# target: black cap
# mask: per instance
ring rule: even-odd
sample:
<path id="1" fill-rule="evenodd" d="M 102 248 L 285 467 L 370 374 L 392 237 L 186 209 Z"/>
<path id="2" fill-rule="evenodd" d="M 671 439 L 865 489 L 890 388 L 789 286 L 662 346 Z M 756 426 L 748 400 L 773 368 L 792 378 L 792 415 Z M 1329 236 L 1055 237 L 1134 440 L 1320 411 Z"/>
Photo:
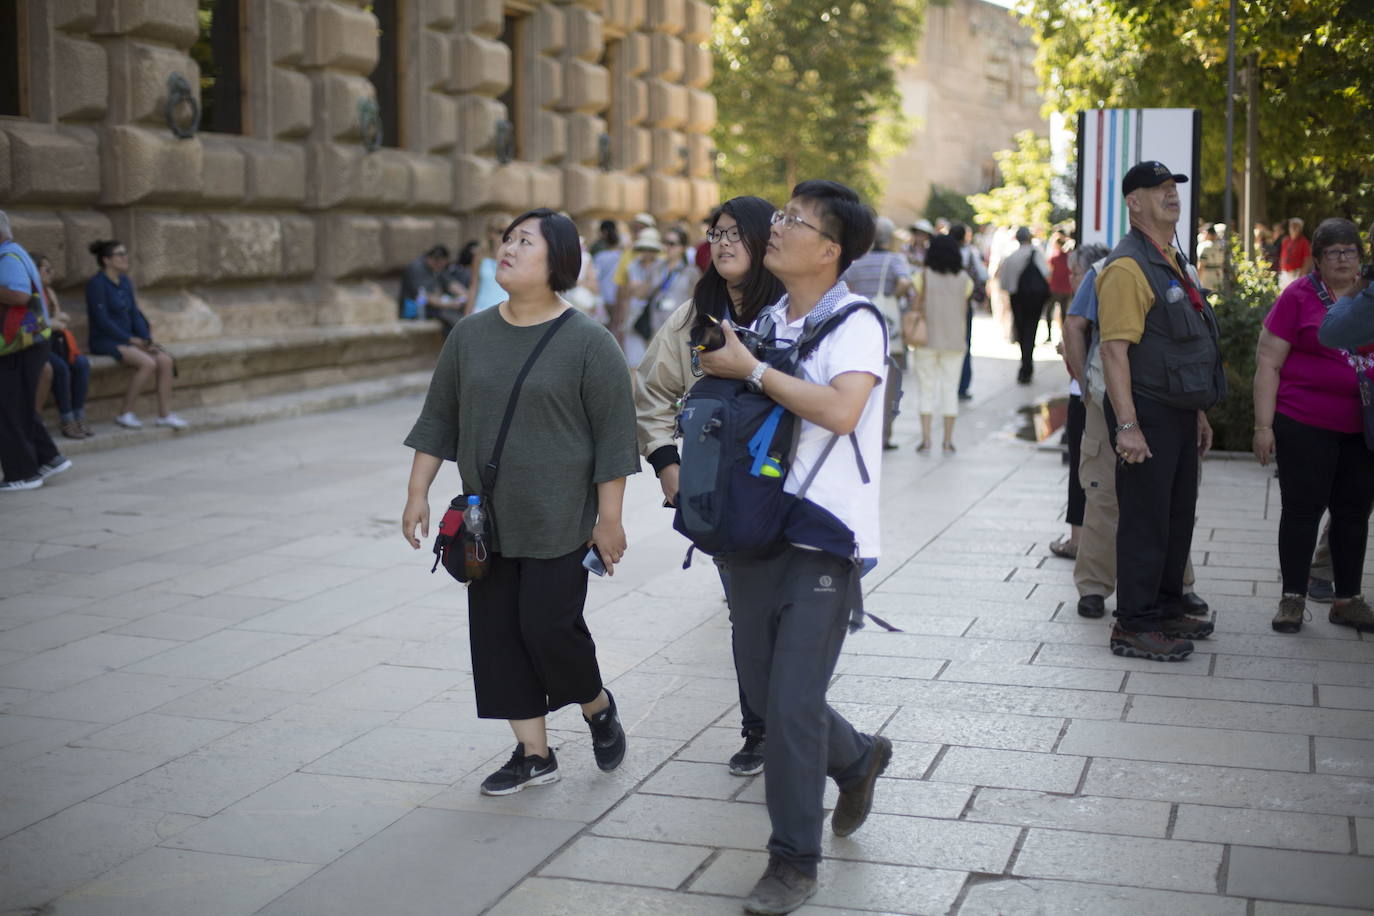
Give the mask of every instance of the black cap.
<path id="1" fill-rule="evenodd" d="M 1156 187 L 1171 179 L 1180 184 L 1188 182 L 1188 176 L 1172 172 L 1160 161 L 1147 160 L 1132 166 L 1125 174 L 1122 181 L 1122 196 L 1129 194 L 1136 189 Z"/>

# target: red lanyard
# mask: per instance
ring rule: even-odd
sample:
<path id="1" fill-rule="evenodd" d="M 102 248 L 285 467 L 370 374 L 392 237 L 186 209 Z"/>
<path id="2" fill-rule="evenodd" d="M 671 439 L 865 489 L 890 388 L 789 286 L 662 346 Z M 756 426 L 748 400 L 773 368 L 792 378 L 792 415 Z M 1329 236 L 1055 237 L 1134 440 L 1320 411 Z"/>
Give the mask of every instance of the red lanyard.
<path id="1" fill-rule="evenodd" d="M 1204 303 L 1201 293 L 1194 285 L 1185 268 L 1179 270 L 1182 280 L 1182 285 L 1194 308 L 1201 314 L 1204 309 Z M 1178 267 L 1177 260 L 1171 257 L 1169 252 L 1162 247 L 1152 238 L 1147 233 L 1146 236 L 1166 260 Z"/>

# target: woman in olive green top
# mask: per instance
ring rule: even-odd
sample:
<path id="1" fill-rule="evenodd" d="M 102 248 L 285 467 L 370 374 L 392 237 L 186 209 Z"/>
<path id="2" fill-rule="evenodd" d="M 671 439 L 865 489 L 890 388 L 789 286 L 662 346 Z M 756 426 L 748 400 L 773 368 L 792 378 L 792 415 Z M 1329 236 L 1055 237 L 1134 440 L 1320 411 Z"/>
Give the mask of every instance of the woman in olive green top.
<path id="1" fill-rule="evenodd" d="M 601 770 L 614 770 L 624 756 L 625 742 L 614 698 L 602 686 L 594 644 L 583 617 L 587 583 L 584 554 L 594 544 L 610 574 L 627 547 L 621 517 L 626 476 L 638 471 L 632 391 L 623 356 L 609 331 L 582 314 L 574 312 L 554 334 L 525 379 L 502 454 L 490 506 L 495 528 L 488 575 L 468 585 L 472 665 L 479 717 L 509 719 L 518 743 L 510 761 L 483 781 L 483 794 L 504 795 L 558 780 L 556 758 L 546 739 L 545 713 L 578 702 L 591 729 L 595 757 Z M 444 344 L 423 409 L 405 444 L 416 449 L 401 528 L 409 544 L 418 549 L 429 528 L 429 490 L 444 458 L 457 462 L 466 493 L 481 492 L 480 469 L 490 458 L 516 375 L 552 322 L 571 306 L 557 295 L 575 284 L 581 257 L 577 232 L 569 218 L 542 208 L 520 216 L 507 228 L 498 255 L 497 280 L 510 299 L 460 321 Z"/>

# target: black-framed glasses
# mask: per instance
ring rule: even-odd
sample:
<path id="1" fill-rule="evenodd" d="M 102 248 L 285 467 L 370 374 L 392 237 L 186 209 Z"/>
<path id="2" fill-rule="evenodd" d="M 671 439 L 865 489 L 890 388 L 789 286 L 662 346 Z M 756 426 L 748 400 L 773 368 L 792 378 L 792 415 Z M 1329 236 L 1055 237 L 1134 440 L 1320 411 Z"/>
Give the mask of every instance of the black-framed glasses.
<path id="1" fill-rule="evenodd" d="M 1337 261 L 1349 260 L 1357 262 L 1360 258 L 1360 251 L 1356 248 L 1346 248 L 1342 249 L 1328 249 L 1324 251 L 1322 257 Z"/>
<path id="2" fill-rule="evenodd" d="M 789 231 L 798 225 L 811 229 L 823 237 L 833 242 L 838 242 L 833 236 L 821 229 L 809 223 L 800 217 L 792 214 L 788 214 L 781 210 L 776 210 L 770 219 L 770 223 L 774 225 L 780 225 L 784 231 Z"/>
<path id="3" fill-rule="evenodd" d="M 717 243 L 724 239 L 734 243 L 740 242 L 741 238 L 740 230 L 738 225 L 734 225 L 722 230 L 715 227 L 709 228 L 705 234 L 707 241 L 713 244 Z"/>

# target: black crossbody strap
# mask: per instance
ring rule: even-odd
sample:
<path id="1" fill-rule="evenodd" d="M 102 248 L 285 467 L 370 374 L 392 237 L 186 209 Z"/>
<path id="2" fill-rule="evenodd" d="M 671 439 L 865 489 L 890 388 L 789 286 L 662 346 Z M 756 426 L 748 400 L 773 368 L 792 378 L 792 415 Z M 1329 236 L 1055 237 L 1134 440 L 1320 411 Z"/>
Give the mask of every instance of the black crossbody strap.
<path id="1" fill-rule="evenodd" d="M 490 460 L 481 470 L 483 495 L 489 500 L 493 490 L 500 458 L 513 418 L 522 386 L 533 365 L 561 326 L 570 318 L 575 309 L 568 308 L 557 317 L 539 340 L 522 367 L 513 385 Z"/>

